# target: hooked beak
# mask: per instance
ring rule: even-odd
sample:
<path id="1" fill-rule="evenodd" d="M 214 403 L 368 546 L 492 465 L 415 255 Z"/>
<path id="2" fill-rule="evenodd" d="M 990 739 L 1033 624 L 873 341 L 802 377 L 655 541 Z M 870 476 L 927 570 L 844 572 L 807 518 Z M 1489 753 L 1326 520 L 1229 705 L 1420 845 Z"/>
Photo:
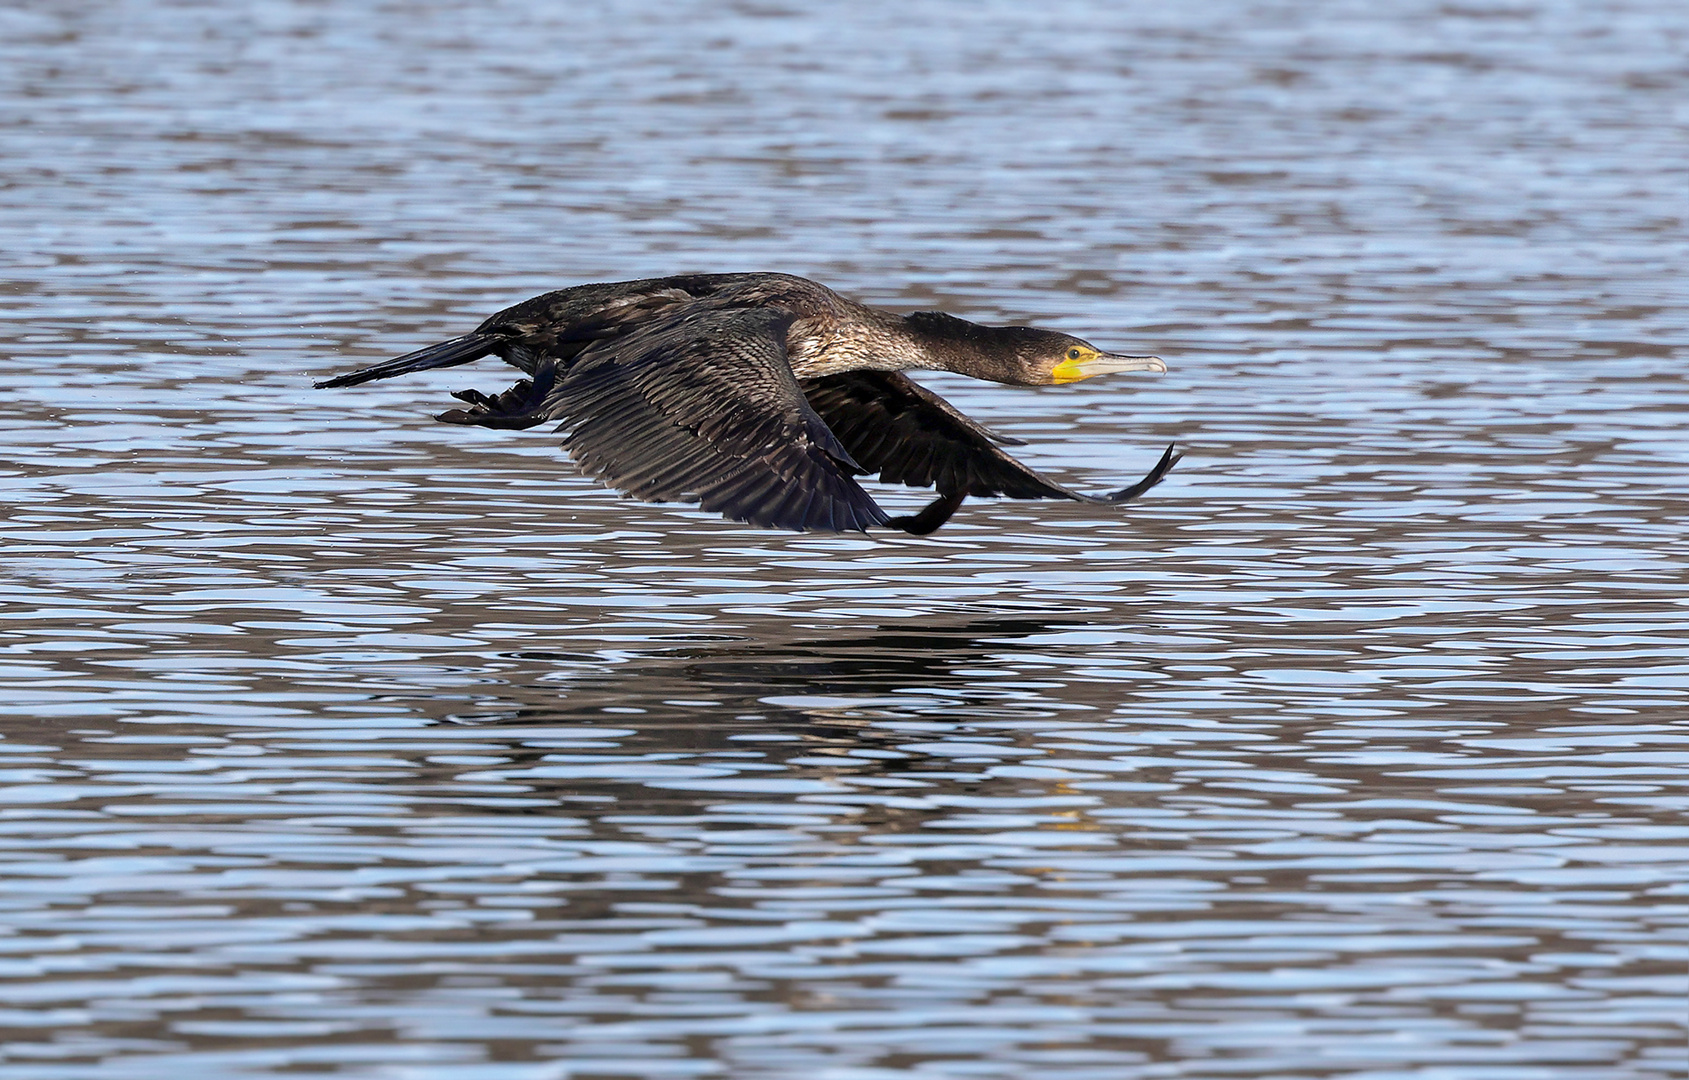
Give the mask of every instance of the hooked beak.
<path id="1" fill-rule="evenodd" d="M 1055 366 L 1051 373 L 1054 383 L 1062 384 L 1081 380 L 1100 375 L 1131 371 L 1167 372 L 1167 366 L 1161 358 L 1153 356 L 1138 356 L 1098 353 L 1090 357 L 1079 360 L 1064 360 Z"/>

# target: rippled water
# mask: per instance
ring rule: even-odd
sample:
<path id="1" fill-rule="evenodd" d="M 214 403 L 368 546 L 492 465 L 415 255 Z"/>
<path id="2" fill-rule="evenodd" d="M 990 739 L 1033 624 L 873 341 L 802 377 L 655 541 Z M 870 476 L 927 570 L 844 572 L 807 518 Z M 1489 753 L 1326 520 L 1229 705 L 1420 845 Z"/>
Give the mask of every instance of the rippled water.
<path id="1" fill-rule="evenodd" d="M 1689 712 L 1684 354 L 1689 14 L 1677 3 L 981 4 L 70 4 L 37 0 L 0 12 L 0 218 L 8 283 L 3 551 L 0 1016 L 4 1078 L 440 1077 L 449 1079 L 1334 1077 L 1518 1080 L 1683 1077 Z M 1133 480 L 1175 439 L 1189 454 L 1169 481 L 1132 508 L 974 501 L 935 538 L 788 536 L 620 499 L 576 475 L 549 436 L 435 426 L 446 390 L 509 381 L 475 368 L 326 394 L 308 381 L 455 334 L 506 302 L 576 281 L 754 267 L 807 273 L 872 303 L 1047 325 L 1171 359 L 1171 373 L 1034 391 L 934 378 L 963 407 L 1029 442 L 1028 461 L 1096 491 Z"/>

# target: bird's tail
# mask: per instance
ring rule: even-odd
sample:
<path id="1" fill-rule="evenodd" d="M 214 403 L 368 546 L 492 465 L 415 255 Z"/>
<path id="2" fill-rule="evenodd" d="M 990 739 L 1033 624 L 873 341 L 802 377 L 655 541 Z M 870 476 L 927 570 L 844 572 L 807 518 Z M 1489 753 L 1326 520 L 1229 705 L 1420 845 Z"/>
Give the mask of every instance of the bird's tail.
<path id="1" fill-rule="evenodd" d="M 313 384 L 317 389 L 350 386 L 418 371 L 459 365 L 471 362 L 492 353 L 500 342 L 495 334 L 474 333 L 435 344 L 405 355 L 347 374 Z"/>

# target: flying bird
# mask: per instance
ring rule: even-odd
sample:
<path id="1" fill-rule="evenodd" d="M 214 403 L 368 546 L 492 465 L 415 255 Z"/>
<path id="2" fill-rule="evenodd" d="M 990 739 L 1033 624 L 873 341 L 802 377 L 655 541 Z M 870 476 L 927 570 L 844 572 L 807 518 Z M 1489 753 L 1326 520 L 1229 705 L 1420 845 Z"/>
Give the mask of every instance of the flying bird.
<path id="1" fill-rule="evenodd" d="M 1010 457 L 1000 447 L 1024 443 L 990 431 L 905 375 L 906 370 L 943 370 L 1012 385 L 1063 384 L 1114 372 L 1167 370 L 1158 357 L 1109 354 L 1073 336 L 1029 327 L 988 327 L 935 311 L 901 315 L 854 302 L 813 281 L 783 273 L 688 275 L 576 286 L 528 299 L 488 317 L 475 331 L 315 385 L 340 387 L 497 356 L 527 376 L 496 397 L 469 389 L 452 395 L 468 405 L 437 415 L 444 423 L 518 429 L 554 421 L 567 435 L 564 447 L 585 472 L 638 500 L 692 502 L 726 517 L 764 527 L 842 532 L 885 526 L 924 536 L 945 523 L 969 495 L 1124 504 L 1159 483 L 1179 457 L 1171 445 L 1146 477 L 1129 487 L 1097 496 L 1073 491 Z M 890 517 L 855 479 L 870 473 L 887 483 L 936 488 L 937 499 L 915 515 Z"/>

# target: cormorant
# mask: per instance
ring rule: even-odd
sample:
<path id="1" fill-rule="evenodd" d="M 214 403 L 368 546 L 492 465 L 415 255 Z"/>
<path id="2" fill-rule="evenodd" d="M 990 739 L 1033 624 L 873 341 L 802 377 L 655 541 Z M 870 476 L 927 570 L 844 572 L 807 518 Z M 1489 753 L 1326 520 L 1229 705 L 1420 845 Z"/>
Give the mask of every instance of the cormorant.
<path id="1" fill-rule="evenodd" d="M 991 432 L 900 372 L 911 369 L 945 370 L 1016 386 L 1059 384 L 1120 371 L 1166 371 L 1159 357 L 1109 354 L 1069 335 L 1027 327 L 987 327 L 935 311 L 901 315 L 858 304 L 809 279 L 774 273 L 688 275 L 576 286 L 535 297 L 494 314 L 473 332 L 316 385 L 334 388 L 497 356 L 528 376 L 497 397 L 466 389 L 453 395 L 469 405 L 438 415 L 441 422 L 519 429 L 554 420 L 568 433 L 565 448 L 584 471 L 626 494 L 648 501 L 684 501 L 760 527 L 844 532 L 884 525 L 924 536 L 942 525 L 969 495 L 1124 503 L 1157 484 L 1179 458 L 1171 445 L 1151 472 L 1131 487 L 1096 497 L 1070 491 L 998 449 L 1022 442 Z M 875 472 L 883 482 L 935 487 L 939 497 L 918 514 L 890 518 L 853 477 Z"/>

